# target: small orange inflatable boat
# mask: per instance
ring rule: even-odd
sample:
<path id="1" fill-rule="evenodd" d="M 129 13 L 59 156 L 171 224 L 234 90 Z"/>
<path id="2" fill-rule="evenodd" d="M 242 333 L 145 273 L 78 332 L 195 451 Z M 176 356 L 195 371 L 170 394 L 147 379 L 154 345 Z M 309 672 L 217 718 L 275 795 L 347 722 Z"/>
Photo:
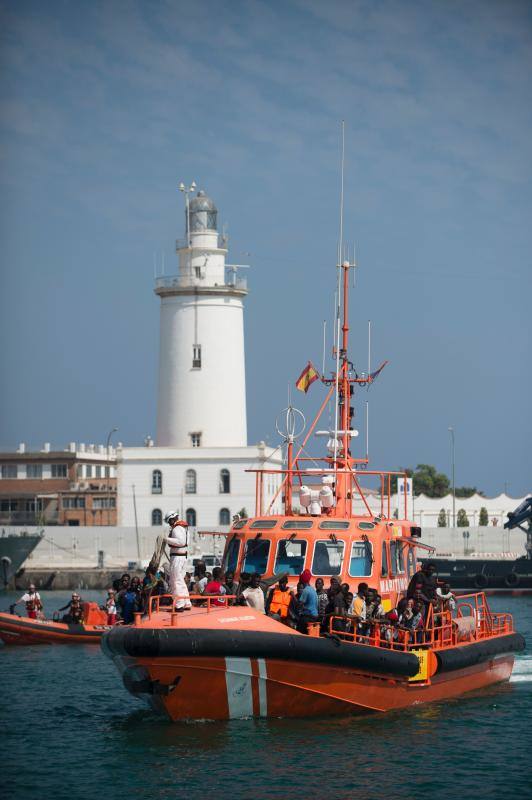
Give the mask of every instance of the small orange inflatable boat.
<path id="1" fill-rule="evenodd" d="M 83 623 L 69 624 L 53 620 L 42 620 L 19 616 L 11 613 L 0 612 L 0 638 L 5 644 L 14 645 L 72 643 L 99 643 L 103 632 L 110 630 L 111 626 L 107 625 L 107 614 L 98 607 L 97 603 L 87 601 L 83 606 Z"/>

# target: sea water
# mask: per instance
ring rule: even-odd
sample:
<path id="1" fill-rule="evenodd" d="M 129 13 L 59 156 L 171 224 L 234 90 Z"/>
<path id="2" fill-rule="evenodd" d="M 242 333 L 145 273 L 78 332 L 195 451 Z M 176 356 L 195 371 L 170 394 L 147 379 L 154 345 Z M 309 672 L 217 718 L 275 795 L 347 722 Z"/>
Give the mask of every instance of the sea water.
<path id="1" fill-rule="evenodd" d="M 499 597 L 490 599 L 493 610 L 512 612 L 518 630 L 527 638 L 527 651 L 518 655 L 511 682 L 447 702 L 416 706 L 386 715 L 348 716 L 307 720 L 279 719 L 197 723 L 169 723 L 126 692 L 114 666 L 95 645 L 0 647 L 0 726 L 1 746 L 0 797 L 12 800 L 115 800 L 182 800 L 262 800 L 266 798 L 397 800 L 423 798 L 434 800 L 483 800 L 532 797 L 531 767 L 532 723 L 532 597 Z M 68 592 L 42 593 L 48 615 L 68 600 Z M 0 609 L 7 608 L 14 595 L 0 595 Z M 83 599 L 101 599 L 94 592 L 86 592 Z"/>

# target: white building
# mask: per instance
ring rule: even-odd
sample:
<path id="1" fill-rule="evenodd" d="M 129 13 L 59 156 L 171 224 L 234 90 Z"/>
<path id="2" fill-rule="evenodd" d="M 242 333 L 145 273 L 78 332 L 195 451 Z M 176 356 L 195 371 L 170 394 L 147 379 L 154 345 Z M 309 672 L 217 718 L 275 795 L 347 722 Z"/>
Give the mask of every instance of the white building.
<path id="1" fill-rule="evenodd" d="M 273 450 L 262 444 L 247 446 L 243 303 L 247 290 L 246 281 L 237 276 L 237 265 L 226 265 L 227 241 L 217 232 L 217 210 L 212 200 L 201 191 L 190 200 L 186 189 L 185 238 L 175 243 L 179 260 L 178 275 L 156 278 L 155 293 L 161 298 L 159 375 L 156 446 L 150 439 L 142 448 L 123 447 L 118 453 L 118 519 L 121 526 L 143 526 L 160 525 L 168 511 L 179 509 L 192 527 L 228 529 L 232 516 L 244 508 L 250 516 L 255 510 L 255 475 L 245 471 L 263 466 L 280 467 L 280 456 L 272 457 Z M 264 485 L 264 503 L 268 503 L 279 484 L 280 476 L 269 476 Z"/>

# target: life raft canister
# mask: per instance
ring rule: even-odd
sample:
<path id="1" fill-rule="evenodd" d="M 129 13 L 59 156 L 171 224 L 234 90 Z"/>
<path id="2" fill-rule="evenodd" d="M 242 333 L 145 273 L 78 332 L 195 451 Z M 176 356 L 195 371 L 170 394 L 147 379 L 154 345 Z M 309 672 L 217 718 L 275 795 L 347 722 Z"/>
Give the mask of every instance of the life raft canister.
<path id="1" fill-rule="evenodd" d="M 283 592 L 279 589 L 275 589 L 273 593 L 269 609 L 270 613 L 274 613 L 279 614 L 281 618 L 285 619 L 288 615 L 288 612 L 291 596 L 290 590 Z"/>

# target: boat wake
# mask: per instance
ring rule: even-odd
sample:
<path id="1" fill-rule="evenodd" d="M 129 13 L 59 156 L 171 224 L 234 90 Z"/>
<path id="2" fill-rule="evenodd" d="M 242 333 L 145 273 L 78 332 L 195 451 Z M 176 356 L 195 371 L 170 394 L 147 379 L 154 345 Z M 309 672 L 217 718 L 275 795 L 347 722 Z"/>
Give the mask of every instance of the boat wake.
<path id="1" fill-rule="evenodd" d="M 532 658 L 525 657 L 523 658 L 516 658 L 513 672 L 510 679 L 510 682 L 532 682 Z"/>

